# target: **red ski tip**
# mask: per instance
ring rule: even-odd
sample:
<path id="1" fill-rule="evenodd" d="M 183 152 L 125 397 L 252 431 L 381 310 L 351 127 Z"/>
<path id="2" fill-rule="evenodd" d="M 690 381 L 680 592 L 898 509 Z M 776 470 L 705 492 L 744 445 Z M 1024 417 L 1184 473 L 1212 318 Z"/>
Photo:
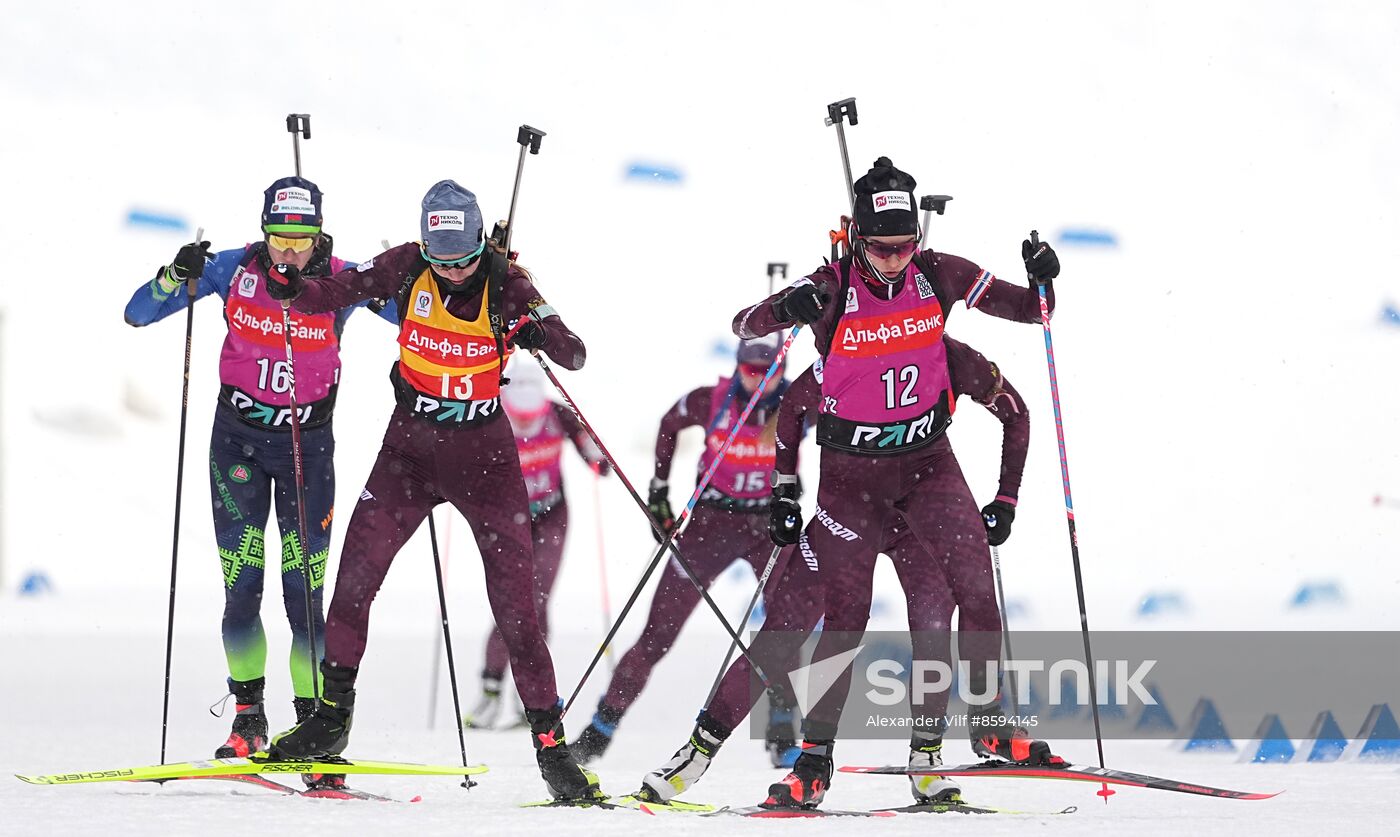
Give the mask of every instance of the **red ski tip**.
<path id="1" fill-rule="evenodd" d="M 416 795 L 408 801 L 411 803 L 417 803 L 422 801 L 422 795 Z"/>

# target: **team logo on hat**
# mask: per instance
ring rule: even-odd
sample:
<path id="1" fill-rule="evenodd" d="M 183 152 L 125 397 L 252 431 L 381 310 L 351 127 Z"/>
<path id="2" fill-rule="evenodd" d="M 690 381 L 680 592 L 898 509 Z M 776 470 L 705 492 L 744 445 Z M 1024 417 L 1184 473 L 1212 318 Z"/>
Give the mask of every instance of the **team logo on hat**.
<path id="1" fill-rule="evenodd" d="M 278 214 L 294 213 L 315 215 L 316 211 L 310 190 L 294 187 L 288 187 L 277 192 L 270 211 Z"/>
<path id="2" fill-rule="evenodd" d="M 449 230 L 466 231 L 464 214 L 459 211 L 436 211 L 428 213 L 428 231 Z"/>
<path id="3" fill-rule="evenodd" d="M 879 213 L 888 210 L 898 210 L 913 211 L 909 192 L 887 191 L 874 194 L 872 203 L 875 212 Z"/>

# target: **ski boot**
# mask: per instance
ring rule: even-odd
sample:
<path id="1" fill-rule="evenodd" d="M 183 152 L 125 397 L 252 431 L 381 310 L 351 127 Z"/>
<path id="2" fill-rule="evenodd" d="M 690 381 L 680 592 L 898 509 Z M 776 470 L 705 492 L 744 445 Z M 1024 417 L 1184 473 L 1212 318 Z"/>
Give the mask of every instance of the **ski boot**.
<path id="1" fill-rule="evenodd" d="M 322 795 L 333 795 L 337 792 L 342 792 L 348 789 L 345 774 L 303 773 L 302 779 L 308 791 L 312 791 Z M 295 714 L 298 724 L 308 720 L 314 713 L 317 705 L 315 699 L 304 697 L 294 697 L 293 701 Z"/>
<path id="2" fill-rule="evenodd" d="M 676 752 L 668 762 L 644 776 L 640 790 L 634 795 L 643 802 L 664 803 L 689 789 L 703 776 L 719 749 L 730 734 L 702 712 L 688 742 Z"/>
<path id="3" fill-rule="evenodd" d="M 600 789 L 597 776 L 584 770 L 578 765 L 565 740 L 562 727 L 560 707 L 556 706 L 547 710 L 525 710 L 529 719 L 532 743 L 536 751 L 537 763 L 541 774 L 553 799 L 557 801 L 601 801 L 607 798 Z"/>
<path id="4" fill-rule="evenodd" d="M 794 713 L 791 708 L 778 705 L 770 702 L 769 716 L 766 732 L 766 748 L 774 768 L 792 769 L 801 751 L 797 746 L 794 734 Z"/>
<path id="5" fill-rule="evenodd" d="M 611 744 L 612 738 L 622 717 L 623 712 L 608 706 L 604 701 L 600 700 L 598 709 L 588 727 L 579 735 L 572 748 L 575 757 L 581 765 L 585 765 L 602 756 Z"/>
<path id="6" fill-rule="evenodd" d="M 916 804 L 955 804 L 961 802 L 960 787 L 953 781 L 938 775 L 910 775 L 911 791 Z M 935 768 L 943 766 L 942 753 L 942 736 L 926 736 L 916 732 L 911 740 L 908 766 L 910 770 Z"/>
<path id="7" fill-rule="evenodd" d="M 797 759 L 791 772 L 782 780 L 769 786 L 769 797 L 759 805 L 766 808 L 815 808 L 820 805 L 828 788 L 833 772 L 832 749 L 835 741 L 829 740 L 805 740 L 801 746 L 801 753 Z"/>
<path id="8" fill-rule="evenodd" d="M 482 675 L 482 694 L 475 708 L 462 716 L 463 727 L 487 730 L 495 727 L 502 710 L 502 679 L 498 676 Z"/>
<path id="9" fill-rule="evenodd" d="M 1044 741 L 1033 739 L 1025 728 L 1007 726 L 985 732 L 973 739 L 972 746 L 974 754 L 983 759 L 1000 758 L 1014 763 L 1038 766 L 1052 766 L 1061 767 L 1070 765 L 1064 759 L 1051 753 L 1049 744 Z"/>
<path id="10" fill-rule="evenodd" d="M 353 686 L 358 670 L 354 668 L 340 668 L 322 661 L 323 694 L 309 716 L 289 730 L 277 735 L 272 742 L 271 753 L 275 758 L 298 759 L 339 755 L 347 746 L 352 724 L 355 693 Z"/>
<path id="11" fill-rule="evenodd" d="M 268 742 L 268 724 L 263 705 L 265 678 L 260 677 L 249 681 L 228 680 L 229 688 L 235 699 L 236 711 L 230 734 L 226 742 L 215 750 L 215 758 L 241 758 L 266 750 Z"/>

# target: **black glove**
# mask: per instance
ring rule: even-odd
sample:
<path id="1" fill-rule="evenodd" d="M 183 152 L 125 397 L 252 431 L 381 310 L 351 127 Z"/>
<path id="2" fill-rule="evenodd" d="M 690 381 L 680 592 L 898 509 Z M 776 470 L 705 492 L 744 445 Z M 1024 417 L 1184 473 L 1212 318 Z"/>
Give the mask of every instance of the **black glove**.
<path id="1" fill-rule="evenodd" d="M 1015 507 L 1000 500 L 994 500 L 981 510 L 987 533 L 988 541 L 991 546 L 1000 546 L 1009 538 L 1015 515 Z"/>
<path id="2" fill-rule="evenodd" d="M 190 243 L 181 247 L 169 268 L 168 275 L 174 282 L 182 284 L 191 279 L 199 279 L 203 273 L 206 260 L 209 256 L 210 242 L 204 241 L 196 243 Z"/>
<path id="3" fill-rule="evenodd" d="M 819 320 L 823 314 L 823 304 L 829 301 L 829 294 L 824 290 L 812 284 L 803 284 L 795 287 L 775 301 L 773 306 L 775 317 L 781 322 L 795 322 L 810 324 Z"/>
<path id="4" fill-rule="evenodd" d="M 268 272 L 266 285 L 268 294 L 276 300 L 287 301 L 295 299 L 303 289 L 304 282 L 300 269 L 294 265 L 286 264 L 276 264 Z"/>
<path id="5" fill-rule="evenodd" d="M 669 533 L 675 523 L 675 516 L 672 511 L 669 499 L 669 488 L 667 483 L 653 479 L 651 483 L 648 498 L 647 511 L 663 533 Z M 665 542 L 661 534 L 653 530 L 653 536 L 659 544 Z"/>
<path id="6" fill-rule="evenodd" d="M 770 505 L 769 535 L 774 545 L 787 546 L 797 542 L 801 534 L 803 526 L 802 513 L 797 499 L 799 488 L 793 481 L 777 484 L 772 490 Z"/>
<path id="7" fill-rule="evenodd" d="M 527 318 L 525 322 L 512 337 L 510 341 L 516 347 L 529 351 L 537 350 L 544 347 L 547 335 L 543 327 L 537 322 L 532 319 Z"/>
<path id="8" fill-rule="evenodd" d="M 1034 247 L 1028 238 L 1022 242 L 1021 254 L 1029 277 L 1037 283 L 1043 283 L 1058 277 L 1060 270 L 1060 266 L 1058 258 L 1052 247 L 1048 243 L 1041 241 Z"/>

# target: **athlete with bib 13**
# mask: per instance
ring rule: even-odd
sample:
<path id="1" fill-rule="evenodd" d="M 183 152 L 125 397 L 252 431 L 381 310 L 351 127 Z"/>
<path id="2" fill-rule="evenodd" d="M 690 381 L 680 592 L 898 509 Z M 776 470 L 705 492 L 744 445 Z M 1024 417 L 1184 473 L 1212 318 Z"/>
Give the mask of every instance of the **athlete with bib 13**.
<path id="1" fill-rule="evenodd" d="M 576 371 L 585 363 L 585 346 L 535 290 L 531 275 L 485 236 L 475 195 L 449 179 L 432 186 L 422 200 L 421 241 L 396 246 L 354 269 L 323 279 L 306 279 L 287 265 L 273 271 L 284 283 L 273 295 L 294 300 L 293 308 L 309 313 L 332 310 L 362 299 L 388 297 L 398 301 L 400 355 L 390 373 L 397 401 L 380 452 L 349 523 L 327 620 L 324 693 L 313 717 L 273 739 L 273 753 L 296 759 L 342 752 L 348 741 L 359 665 L 366 647 L 370 606 L 396 554 L 438 503 L 451 502 L 470 523 L 483 561 L 489 604 L 508 651 L 516 687 L 525 707 L 541 775 L 556 799 L 600 797 L 596 779 L 579 768 L 563 738 L 553 664 L 536 614 L 529 502 L 514 435 L 500 405 L 504 365 L 515 348 L 544 351 L 560 366 Z M 507 344 L 509 327 L 523 317 L 527 319 Z"/>
<path id="2" fill-rule="evenodd" d="M 1019 323 L 1039 322 L 1038 290 L 1004 282 L 965 258 L 918 249 L 920 231 L 914 201 L 915 180 L 883 157 L 854 186 L 853 252 L 736 315 L 733 329 L 742 339 L 765 335 L 795 323 L 809 323 L 824 364 L 816 439 L 822 449 L 816 513 L 804 536 L 817 558 L 826 600 L 824 630 L 813 660 L 827 659 L 854 648 L 867 623 L 871 603 L 874 559 L 889 517 L 897 511 L 927 550 L 938 544 L 958 543 L 962 565 L 991 573 L 985 524 L 944 433 L 954 405 L 943 332 L 953 302 Z M 815 704 L 805 720 L 802 753 L 788 777 L 770 787 L 767 806 L 815 807 L 821 802 L 833 775 L 832 751 L 842 708 L 850 687 L 849 667 Z M 977 754 L 1037 762 L 1053 759 L 1045 743 L 1030 741 L 1024 731 L 987 723 L 1000 712 L 996 697 L 970 709 L 969 728 Z M 971 693 L 996 694 L 978 658 L 996 660 L 998 633 L 983 633 L 975 648 L 961 650 L 971 665 Z M 1048 281 L 1059 274 L 1058 258 L 1048 245 L 1023 242 L 1022 253 L 1030 277 Z M 942 729 L 914 730 L 910 762 L 924 762 L 922 739 L 941 739 Z"/>

